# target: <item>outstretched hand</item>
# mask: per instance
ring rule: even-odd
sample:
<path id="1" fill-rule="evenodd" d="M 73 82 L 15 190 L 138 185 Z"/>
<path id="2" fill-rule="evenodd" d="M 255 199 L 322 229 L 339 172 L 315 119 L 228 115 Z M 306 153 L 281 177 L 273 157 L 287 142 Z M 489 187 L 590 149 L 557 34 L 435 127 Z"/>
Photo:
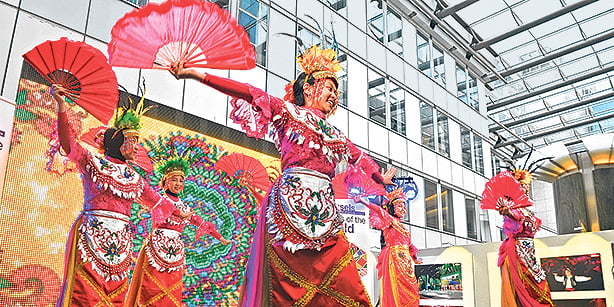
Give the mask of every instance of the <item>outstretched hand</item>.
<path id="1" fill-rule="evenodd" d="M 172 62 L 169 68 L 169 72 L 177 79 L 184 79 L 189 78 L 197 80 L 201 80 L 204 76 L 204 74 L 200 73 L 193 69 L 187 68 L 185 68 L 185 61 L 180 61 Z"/>
<path id="2" fill-rule="evenodd" d="M 385 172 L 383 172 L 383 168 L 381 174 L 384 180 L 383 181 L 384 184 L 387 185 L 395 185 L 392 180 L 392 179 L 396 173 L 396 168 L 392 167 Z"/>
<path id="3" fill-rule="evenodd" d="M 220 242 L 225 245 L 232 243 L 232 241 L 224 238 L 223 237 L 219 239 Z"/>

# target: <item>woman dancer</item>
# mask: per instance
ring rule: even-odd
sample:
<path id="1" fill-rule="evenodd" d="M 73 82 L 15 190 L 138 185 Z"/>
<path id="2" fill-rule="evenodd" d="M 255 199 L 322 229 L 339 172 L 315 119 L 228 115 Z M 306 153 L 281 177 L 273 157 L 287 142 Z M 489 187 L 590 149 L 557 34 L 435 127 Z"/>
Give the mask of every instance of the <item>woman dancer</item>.
<path id="1" fill-rule="evenodd" d="M 164 174 L 160 183 L 164 191 L 163 197 L 171 201 L 179 212 L 191 218 L 187 218 L 174 214 L 152 231 L 149 237 L 144 244 L 139 254 L 128 292 L 128 296 L 126 300 L 126 306 L 181 306 L 183 286 L 182 279 L 185 267 L 185 255 L 184 244 L 180 236 L 183 229 L 188 223 L 198 227 L 195 240 L 204 234 L 209 234 L 224 244 L 228 244 L 232 242 L 225 239 L 215 230 L 214 224 L 205 221 L 193 212 L 191 208 L 182 202 L 178 195 L 184 190 L 184 181 L 189 169 L 189 163 L 178 156 L 167 161 L 158 167 L 158 172 Z"/>
<path id="2" fill-rule="evenodd" d="M 382 249 L 379 255 L 377 265 L 378 277 L 381 281 L 381 307 L 412 306 L 419 306 L 419 286 L 415 275 L 414 264 L 422 263 L 417 257 L 418 250 L 411 242 L 411 236 L 409 232 L 402 224 L 400 220 L 407 212 L 406 196 L 401 187 L 387 193 L 380 207 L 362 199 L 357 199 L 369 208 L 370 212 L 369 220 L 371 225 L 376 228 L 382 230 L 386 245 Z"/>
<path id="3" fill-rule="evenodd" d="M 126 161 L 135 159 L 140 125 L 140 117 L 144 111 L 141 100 L 135 109 L 119 108 L 113 127 L 106 129 L 99 139 L 104 154 L 93 153 L 87 150 L 71 136 L 70 127 L 65 110 L 65 103 L 63 97 L 65 89 L 58 85 L 52 85 L 51 92 L 58 105 L 58 132 L 61 149 L 78 167 L 83 182 L 84 194 L 83 210 L 71 228 L 67 244 L 63 285 L 57 306 L 123 306 L 128 285 L 128 275 L 132 262 L 132 234 L 129 222 L 129 216 L 133 201 L 147 206 L 151 211 L 155 224 L 172 214 L 174 207 L 171 202 L 162 198 Z"/>
<path id="4" fill-rule="evenodd" d="M 533 239 L 541 224 L 541 219 L 537 218 L 532 212 L 525 208 L 513 208 L 513 203 L 509 198 L 501 197 L 498 201 L 499 213 L 504 216 L 503 230 L 506 236 L 499 249 L 498 265 L 501 269 L 502 286 L 501 293 L 501 305 L 505 307 L 526 306 L 553 306 L 549 287 L 546 280 L 546 274 L 542 269 L 535 257 L 535 248 Z M 513 169 L 512 174 L 528 197 L 533 176 L 528 170 L 520 169 Z"/>
<path id="5" fill-rule="evenodd" d="M 335 202 L 331 182 L 337 167 L 348 164 L 353 169 L 359 169 L 371 176 L 380 184 L 392 184 L 390 176 L 382 176 L 376 163 L 354 145 L 337 129 L 325 120 L 333 112 L 338 104 L 337 78 L 336 72 L 342 69 L 335 59 L 337 53 L 330 49 L 323 50 L 314 46 L 297 58 L 303 71 L 294 82 L 286 87 L 285 101 L 272 96 L 250 85 L 184 68 L 183 62 L 173 63 L 171 73 L 177 78 L 189 78 L 197 80 L 233 97 L 231 117 L 235 123 L 239 123 L 249 136 L 262 137 L 269 131 L 274 135 L 281 156 L 283 173 L 270 190 L 261 211 L 241 298 L 241 306 L 289 306 L 295 304 L 306 306 L 370 306 L 371 302 L 362 284 L 345 235 L 342 231 L 343 219 Z"/>

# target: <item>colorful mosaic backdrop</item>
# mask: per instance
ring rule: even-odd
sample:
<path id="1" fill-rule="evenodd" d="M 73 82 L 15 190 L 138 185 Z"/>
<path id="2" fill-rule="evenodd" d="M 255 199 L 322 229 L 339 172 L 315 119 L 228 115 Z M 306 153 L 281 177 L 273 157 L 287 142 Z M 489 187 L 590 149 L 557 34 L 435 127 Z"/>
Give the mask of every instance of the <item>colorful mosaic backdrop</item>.
<path id="1" fill-rule="evenodd" d="M 22 78 L 19 85 L 13 133 L 3 196 L 0 205 L 0 226 L 3 230 L 0 236 L 0 305 L 32 304 L 38 306 L 51 306 L 57 298 L 63 272 L 64 249 L 69 228 L 82 208 L 83 195 L 81 182 L 72 165 L 50 149 L 56 140 L 56 106 L 48 92 L 48 87 Z M 234 179 L 212 167 L 219 158 L 234 151 L 249 155 L 261 161 L 265 167 L 278 168 L 280 162 L 273 157 L 218 139 L 150 118 L 144 118 L 141 134 L 144 139 L 160 137 L 170 139 L 178 146 L 195 146 L 207 153 L 206 158 L 193 167 L 188 177 L 182 198 L 204 219 L 213 222 L 224 237 L 233 240 L 233 244 L 223 245 L 211 237 L 204 236 L 198 241 L 193 240 L 195 231 L 194 227 L 186 227 L 184 234 L 187 252 L 184 301 L 189 306 L 232 306 L 236 304 L 255 224 L 256 207 L 253 196 Z M 147 212 L 134 203 L 132 210 L 135 233 L 135 256 L 150 228 Z M 77 136 L 100 124 L 76 106 L 70 109 L 68 115 Z M 146 176 L 157 190 L 160 174 L 153 173 Z"/>

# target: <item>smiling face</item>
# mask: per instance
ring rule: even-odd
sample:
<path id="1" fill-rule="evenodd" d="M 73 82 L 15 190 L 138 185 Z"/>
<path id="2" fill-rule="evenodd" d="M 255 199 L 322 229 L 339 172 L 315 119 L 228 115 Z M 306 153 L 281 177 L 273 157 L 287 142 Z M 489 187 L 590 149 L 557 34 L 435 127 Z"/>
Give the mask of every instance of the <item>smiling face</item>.
<path id="1" fill-rule="evenodd" d="M 402 199 L 397 199 L 393 201 L 395 215 L 400 218 L 404 217 L 407 213 L 407 210 L 406 201 Z"/>
<path id="2" fill-rule="evenodd" d="M 328 114 L 335 109 L 338 103 L 338 93 L 336 83 L 331 79 L 328 78 L 316 80 L 314 84 L 310 84 L 306 83 L 303 87 L 304 91 L 306 106 L 319 110 L 326 114 Z"/>
<path id="3" fill-rule="evenodd" d="M 173 175 L 165 179 L 164 185 L 164 189 L 169 191 L 175 194 L 178 194 L 182 192 L 184 188 L 184 177 L 181 175 Z"/>
<path id="4" fill-rule="evenodd" d="M 138 141 L 138 136 L 131 136 L 125 138 L 123 143 L 120 148 L 120 152 L 125 159 L 128 160 L 134 160 L 136 157 Z"/>

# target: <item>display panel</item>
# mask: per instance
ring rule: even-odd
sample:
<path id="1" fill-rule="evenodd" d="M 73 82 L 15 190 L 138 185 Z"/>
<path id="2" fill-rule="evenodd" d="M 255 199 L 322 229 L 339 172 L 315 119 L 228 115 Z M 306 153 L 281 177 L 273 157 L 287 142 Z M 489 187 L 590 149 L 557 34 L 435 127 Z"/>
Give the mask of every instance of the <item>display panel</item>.
<path id="1" fill-rule="evenodd" d="M 576 291 L 604 290 L 604 285 L 602 271 L 601 257 L 599 253 L 581 255 L 553 257 L 545 258 L 541 258 L 541 265 L 547 275 L 547 280 L 552 292 L 563 291 L 569 292 Z"/>
<path id="2" fill-rule="evenodd" d="M 23 305 L 52 306 L 57 299 L 64 267 L 64 251 L 69 229 L 83 206 L 83 188 L 75 166 L 55 150 L 57 143 L 56 122 L 57 106 L 48 92 L 48 86 L 25 78 L 20 80 L 16 102 L 15 121 L 5 181 L 5 190 L 0 203 L 0 224 L 3 230 L 0 236 L 0 305 Z M 270 170 L 272 177 L 279 174 L 279 161 L 268 149 L 266 154 L 251 148 L 271 148 L 269 143 L 252 139 L 238 144 L 232 136 L 244 134 L 164 106 L 160 106 L 153 111 L 155 118 L 146 116 L 142 122 L 141 139 L 150 139 L 159 137 L 170 138 L 180 146 L 197 146 L 207 153 L 207 159 L 192 167 L 192 172 L 186 179 L 185 192 L 180 196 L 200 216 L 216 225 L 223 236 L 234 242 L 225 246 L 207 235 L 194 242 L 194 227 L 186 227 L 183 234 L 186 244 L 186 273 L 184 277 L 185 288 L 183 301 L 189 306 L 229 306 L 236 305 L 255 225 L 257 208 L 251 192 L 234 179 L 212 167 L 222 155 L 237 152 L 254 157 Z M 132 219 L 135 235 L 135 257 L 150 229 L 149 214 L 135 203 L 132 209 Z M 80 135 L 101 124 L 77 106 L 71 106 L 67 114 L 75 135 Z M 146 174 L 147 178 L 155 189 L 159 190 L 157 183 L 159 179 L 155 174 Z M 228 136 L 222 139 L 211 135 Z"/>
<path id="3" fill-rule="evenodd" d="M 445 305 L 454 306 L 458 306 L 454 303 L 461 302 L 463 297 L 462 272 L 460 263 L 446 263 L 444 264 L 430 264 L 416 265 L 415 270 L 420 289 L 420 293 L 421 303 L 431 300 L 438 301 L 447 300 Z M 430 304 L 424 304 L 430 306 L 435 306 Z M 456 302 L 453 300 L 459 300 Z M 441 303 L 437 303 L 439 306 Z"/>

